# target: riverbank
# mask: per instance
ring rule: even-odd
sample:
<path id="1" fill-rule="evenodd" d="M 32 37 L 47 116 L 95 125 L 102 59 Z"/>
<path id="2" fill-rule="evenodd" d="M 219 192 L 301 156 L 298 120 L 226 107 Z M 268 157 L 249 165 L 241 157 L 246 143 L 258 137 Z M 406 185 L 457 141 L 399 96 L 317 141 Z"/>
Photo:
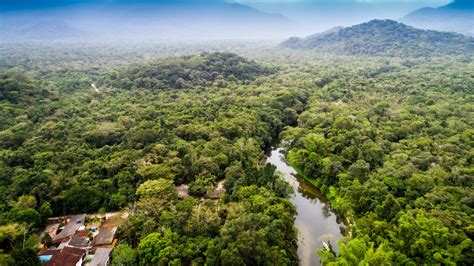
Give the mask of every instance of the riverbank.
<path id="1" fill-rule="evenodd" d="M 324 243 L 337 243 L 338 240 L 344 237 L 342 232 L 346 229 L 343 221 L 339 219 L 338 215 L 334 213 L 329 201 L 320 193 L 317 187 L 300 176 L 286 161 L 281 148 L 273 148 L 267 158 L 267 162 L 275 166 L 285 181 L 293 187 L 295 192 L 290 199 L 297 209 L 297 214 L 295 217 L 295 226 L 298 230 L 298 256 L 300 260 L 300 265 L 305 266 L 321 265 L 316 250 L 324 247 Z M 337 245 L 333 245 L 336 252 L 338 251 Z"/>
<path id="2" fill-rule="evenodd" d="M 336 200 L 337 195 L 331 194 L 331 189 L 329 189 L 329 193 L 322 190 L 321 189 L 320 185 L 317 180 L 306 175 L 302 170 L 295 166 L 294 166 L 285 158 L 286 163 L 292 167 L 296 172 L 297 174 L 316 188 L 325 198 L 328 201 L 338 217 L 342 220 L 347 230 L 343 233 L 347 234 L 344 236 L 352 237 L 352 232 L 350 228 L 355 226 L 355 220 L 351 217 L 346 214 L 342 214 L 341 210 L 337 208 L 338 204 Z"/>

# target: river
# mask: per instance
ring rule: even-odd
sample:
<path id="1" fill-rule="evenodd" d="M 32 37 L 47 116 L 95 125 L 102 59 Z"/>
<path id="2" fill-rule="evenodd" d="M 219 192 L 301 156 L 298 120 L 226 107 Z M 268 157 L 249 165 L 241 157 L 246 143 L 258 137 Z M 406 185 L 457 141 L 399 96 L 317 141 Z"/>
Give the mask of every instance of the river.
<path id="1" fill-rule="evenodd" d="M 337 251 L 336 241 L 342 237 L 341 229 L 345 226 L 337 217 L 337 215 L 332 211 L 328 202 L 317 188 L 298 175 L 294 169 L 286 163 L 280 148 L 274 148 L 266 161 L 275 166 L 282 175 L 285 180 L 295 189 L 295 194 L 290 200 L 296 207 L 298 212 L 295 221 L 295 225 L 298 230 L 298 254 L 301 266 L 316 265 L 321 265 L 318 257 L 316 253 L 316 249 L 322 246 L 323 241 L 327 242 L 330 241 L 334 249 Z"/>

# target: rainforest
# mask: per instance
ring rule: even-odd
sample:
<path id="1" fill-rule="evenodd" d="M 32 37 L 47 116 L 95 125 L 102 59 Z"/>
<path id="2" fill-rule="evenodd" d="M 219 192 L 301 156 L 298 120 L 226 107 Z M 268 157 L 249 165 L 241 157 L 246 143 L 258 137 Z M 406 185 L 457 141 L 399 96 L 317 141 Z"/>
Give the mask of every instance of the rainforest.
<path id="1" fill-rule="evenodd" d="M 96 265 L 105 249 L 111 265 L 473 265 L 474 258 L 474 38 L 456 33 L 416 29 L 391 20 L 375 20 L 310 36 L 276 41 L 231 40 L 164 43 L 158 42 L 56 41 L 0 42 L 0 265 L 66 265 L 77 258 L 73 264 Z M 307 235 L 297 221 L 305 218 L 306 226 L 323 228 L 320 220 L 312 220 L 316 201 L 326 218 L 332 217 L 338 236 Z M 314 245 L 306 243 L 311 259 L 303 258 L 301 237 L 316 239 Z M 99 243 L 112 227 L 113 235 L 110 244 Z M 67 230 L 76 223 L 78 227 L 64 238 Z M 283 167 L 271 161 L 279 156 Z M 309 199 L 307 205 L 301 204 L 300 196 Z"/>

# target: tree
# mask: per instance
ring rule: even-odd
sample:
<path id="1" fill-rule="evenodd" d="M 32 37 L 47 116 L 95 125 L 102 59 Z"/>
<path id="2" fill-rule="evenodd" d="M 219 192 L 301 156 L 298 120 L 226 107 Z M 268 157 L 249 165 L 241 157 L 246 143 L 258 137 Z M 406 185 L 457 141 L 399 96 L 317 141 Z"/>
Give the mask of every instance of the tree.
<path id="1" fill-rule="evenodd" d="M 200 204 L 194 206 L 192 210 L 191 214 L 185 226 L 185 230 L 188 234 L 193 236 L 200 235 L 211 235 L 209 236 L 217 235 L 220 225 L 220 218 L 217 212 L 217 210 L 209 206 L 200 203 Z"/>
<path id="2" fill-rule="evenodd" d="M 47 247 L 48 247 L 52 246 L 53 242 L 52 243 L 52 239 L 49 233 L 45 232 L 42 237 L 41 239 L 41 243 Z"/>
<path id="3" fill-rule="evenodd" d="M 178 247 L 176 246 L 180 244 L 179 239 L 179 235 L 170 231 L 171 230 L 165 230 L 163 234 L 157 233 L 151 233 L 141 240 L 138 247 L 138 251 L 141 264 L 152 264 L 156 265 L 163 264 L 167 264 L 178 257 L 180 253 Z"/>
<path id="4" fill-rule="evenodd" d="M 201 197 L 205 195 L 208 190 L 212 185 L 215 182 L 216 178 L 210 174 L 208 173 L 203 173 L 205 174 L 200 174 L 194 181 L 189 184 L 189 193 L 192 195 L 199 196 Z"/>
<path id="5" fill-rule="evenodd" d="M 32 208 L 32 209 L 36 208 L 37 202 L 35 197 L 30 195 L 22 195 L 24 196 L 20 196 L 17 201 L 13 203 L 13 205 L 14 207 L 19 209 L 28 208 Z"/>
<path id="6" fill-rule="evenodd" d="M 40 207 L 38 211 L 38 212 L 40 215 L 42 222 L 43 225 L 47 222 L 48 218 L 52 216 L 53 212 L 51 208 L 51 206 L 48 202 L 44 202 Z"/>
<path id="7" fill-rule="evenodd" d="M 139 169 L 138 172 L 145 180 L 152 179 L 165 179 L 174 180 L 175 176 L 175 175 L 167 165 L 159 164 L 155 164 L 153 165 L 146 166 L 144 167 Z"/>
<path id="8" fill-rule="evenodd" d="M 0 243 L 2 248 L 7 250 L 11 250 L 17 247 L 21 246 L 19 241 L 23 239 L 23 235 L 27 232 L 26 228 L 22 226 L 18 223 L 9 223 L 11 224 L 1 225 L 0 228 Z"/>
<path id="9" fill-rule="evenodd" d="M 27 249 L 16 249 L 11 252 L 11 257 L 14 259 L 15 263 L 14 265 L 21 266 L 38 266 L 42 265 L 39 260 L 38 256 L 34 250 L 30 248 L 25 248 Z"/>
<path id="10" fill-rule="evenodd" d="M 353 179 L 357 179 L 362 182 L 363 182 L 368 179 L 368 175 L 370 172 L 370 166 L 368 163 L 363 160 L 357 160 L 356 162 L 351 165 L 348 169 L 348 173 L 351 178 Z"/>
<path id="11" fill-rule="evenodd" d="M 39 228 L 39 227 L 42 223 L 41 217 L 40 215 L 35 209 L 27 207 L 28 208 L 23 208 L 21 209 L 15 208 L 10 211 L 10 214 L 11 220 L 25 223 L 31 227 L 32 228 Z"/>
<path id="12" fill-rule="evenodd" d="M 136 265 L 137 263 L 137 251 L 128 245 L 126 244 L 118 244 L 114 249 L 112 261 L 112 265 L 115 266 L 121 266 Z"/>
<path id="13" fill-rule="evenodd" d="M 169 180 L 161 178 L 156 180 L 150 180 L 146 181 L 138 187 L 136 194 L 143 200 L 147 201 L 147 198 L 157 198 L 162 199 L 168 201 L 177 199 L 177 192 L 174 184 L 172 180 Z"/>

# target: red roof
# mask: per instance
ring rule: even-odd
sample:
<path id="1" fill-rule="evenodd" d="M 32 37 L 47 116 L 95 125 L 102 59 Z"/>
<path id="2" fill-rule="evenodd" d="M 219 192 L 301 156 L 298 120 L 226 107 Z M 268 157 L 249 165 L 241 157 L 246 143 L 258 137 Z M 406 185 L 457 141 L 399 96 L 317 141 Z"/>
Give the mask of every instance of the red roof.
<path id="1" fill-rule="evenodd" d="M 86 252 L 83 250 L 78 248 L 70 247 L 67 246 L 62 249 L 60 253 L 54 254 L 52 258 L 47 262 L 44 263 L 44 265 L 49 266 L 74 266 L 85 256 Z"/>
<path id="2" fill-rule="evenodd" d="M 83 238 L 88 237 L 88 235 L 89 231 L 87 230 L 80 230 L 76 231 L 74 235 L 75 237 L 79 237 Z"/>
<path id="3" fill-rule="evenodd" d="M 38 254 L 39 256 L 44 255 L 53 255 L 53 256 L 58 254 L 62 251 L 58 249 L 50 249 L 44 248 L 42 249 L 38 252 Z"/>

